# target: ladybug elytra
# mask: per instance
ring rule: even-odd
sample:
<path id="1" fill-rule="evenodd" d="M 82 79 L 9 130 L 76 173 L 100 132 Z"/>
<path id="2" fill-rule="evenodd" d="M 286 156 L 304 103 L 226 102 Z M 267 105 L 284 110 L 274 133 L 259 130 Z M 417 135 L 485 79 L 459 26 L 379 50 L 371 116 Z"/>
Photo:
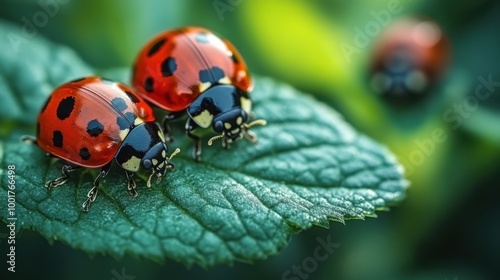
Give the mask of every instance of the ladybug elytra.
<path id="1" fill-rule="evenodd" d="M 143 170 L 151 172 L 147 182 L 149 188 L 151 179 L 155 174 L 159 180 L 163 177 L 166 171 L 174 168 L 170 161 L 175 152 L 169 158 L 167 154 L 168 150 L 164 140 L 164 135 L 160 127 L 156 122 L 151 107 L 131 89 L 119 83 L 95 76 L 91 76 L 69 82 L 55 89 L 44 105 L 38 117 L 36 138 L 25 137 L 24 140 L 36 144 L 49 155 L 61 159 L 66 162 L 62 169 L 62 176 L 48 182 L 44 185 L 49 189 L 64 184 L 69 178 L 69 173 L 81 168 L 100 168 L 100 172 L 95 179 L 87 199 L 83 204 L 84 211 L 88 211 L 90 205 L 96 198 L 100 181 L 108 172 L 114 160 L 125 171 L 127 178 L 128 191 L 133 197 L 137 196 L 136 185 L 132 177 L 134 173 Z"/>

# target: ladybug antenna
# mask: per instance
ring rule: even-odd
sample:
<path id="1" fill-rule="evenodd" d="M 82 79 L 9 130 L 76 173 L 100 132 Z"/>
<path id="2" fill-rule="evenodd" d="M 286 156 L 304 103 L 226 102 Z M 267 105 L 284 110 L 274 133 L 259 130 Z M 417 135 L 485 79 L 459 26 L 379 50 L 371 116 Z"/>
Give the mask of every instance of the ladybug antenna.
<path id="1" fill-rule="evenodd" d="M 213 137 L 208 140 L 208 145 L 211 146 L 215 140 L 217 140 L 224 137 L 225 136 L 224 132 L 221 134 Z"/>
<path id="2" fill-rule="evenodd" d="M 180 149 L 178 148 L 177 147 L 168 158 L 167 160 L 169 161 L 176 155 L 180 152 Z"/>
<path id="3" fill-rule="evenodd" d="M 261 125 L 263 126 L 267 124 L 266 120 L 258 119 L 260 120 L 251 121 L 253 122 L 246 124 L 248 123 L 243 124 L 243 134 L 246 139 L 253 143 L 254 143 L 257 141 L 257 137 L 253 132 L 248 129 L 251 127 L 257 125 Z"/>
<path id="4" fill-rule="evenodd" d="M 256 120 L 251 122 L 247 124 L 246 123 L 244 124 L 243 125 L 244 128 L 247 129 L 251 128 L 252 126 L 259 125 L 263 126 L 267 124 L 267 121 L 262 119 L 258 119 L 260 120 Z"/>
<path id="5" fill-rule="evenodd" d="M 180 149 L 178 148 L 176 148 L 172 154 L 167 158 L 165 162 L 166 162 L 166 169 L 168 170 L 172 170 L 176 167 L 175 166 L 172 162 L 170 162 L 172 158 L 180 152 Z"/>

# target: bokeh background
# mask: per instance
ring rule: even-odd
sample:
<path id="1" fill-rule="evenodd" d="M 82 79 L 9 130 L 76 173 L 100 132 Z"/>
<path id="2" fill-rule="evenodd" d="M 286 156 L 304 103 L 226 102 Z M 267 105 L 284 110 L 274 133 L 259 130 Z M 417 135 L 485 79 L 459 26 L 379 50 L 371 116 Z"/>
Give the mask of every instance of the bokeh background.
<path id="1" fill-rule="evenodd" d="M 253 74 L 283 81 L 326 102 L 342 114 L 357 129 L 388 146 L 406 167 L 411 185 L 405 201 L 374 219 L 331 224 L 331 229 L 315 228 L 297 235 L 280 254 L 249 264 L 220 265 L 209 269 L 190 267 L 169 260 L 161 264 L 128 256 L 122 259 L 99 255 L 91 256 L 57 242 L 50 244 L 36 233 L 27 231 L 20 234 L 17 241 L 17 271 L 14 279 L 117 279 L 282 279 L 285 272 L 312 255 L 318 244 L 317 238 L 330 239 L 342 245 L 307 275 L 290 274 L 289 279 L 500 279 L 500 207 L 499 199 L 500 161 L 500 86 L 493 86 L 490 97 L 475 104 L 467 104 L 480 82 L 479 77 L 500 82 L 500 2 L 495 0 L 461 1 L 361 0 L 272 0 L 177 0 L 173 1 L 151 0 L 138 1 L 126 0 L 1 0 L 0 18 L 22 25 L 33 20 L 33 14 L 44 10 L 40 3 L 57 3 L 57 11 L 49 15 L 47 24 L 38 28 L 37 35 L 71 47 L 88 63 L 103 72 L 116 68 L 130 67 L 140 47 L 154 35 L 166 29 L 188 25 L 204 26 L 231 40 L 245 58 Z M 384 28 L 374 34 L 358 52 L 346 56 L 340 45 L 344 43 L 354 45 L 357 28 L 363 29 L 374 20 L 373 12 L 388 11 L 389 7 L 397 7 L 397 12 L 390 14 L 389 24 L 393 25 L 403 18 L 421 16 L 435 20 L 448 38 L 450 61 L 434 86 L 419 98 L 403 104 L 386 100 L 371 89 L 369 79 L 373 51 Z M 426 151 L 417 143 L 429 142 L 435 129 L 442 130 L 447 139 Z M 443 116 L 450 109 L 462 120 L 457 127 Z M 462 113 L 453 111 L 461 105 L 470 109 Z"/>

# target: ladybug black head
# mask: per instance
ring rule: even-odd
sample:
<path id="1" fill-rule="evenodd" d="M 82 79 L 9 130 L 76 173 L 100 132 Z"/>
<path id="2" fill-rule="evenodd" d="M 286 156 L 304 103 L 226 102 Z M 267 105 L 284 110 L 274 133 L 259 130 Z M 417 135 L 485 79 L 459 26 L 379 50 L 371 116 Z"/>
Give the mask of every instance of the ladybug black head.
<path id="1" fill-rule="evenodd" d="M 179 151 L 175 150 L 170 157 L 167 156 L 168 148 L 164 142 L 163 133 L 157 123 L 153 122 L 138 124 L 130 131 L 123 141 L 115 157 L 117 163 L 124 169 L 130 172 L 137 172 L 141 169 L 152 172 L 148 180 L 147 184 L 149 188 L 152 176 L 156 174 L 159 181 L 162 178 L 167 170 L 173 169 L 173 165 L 169 160 Z"/>
<path id="2" fill-rule="evenodd" d="M 247 121 L 248 117 L 245 111 L 239 108 L 236 108 L 228 112 L 223 113 L 219 115 L 213 120 L 212 125 L 214 130 L 219 133 L 223 133 L 225 137 L 229 143 L 234 141 L 243 137 L 243 124 Z"/>
<path id="3" fill-rule="evenodd" d="M 227 112 L 219 115 L 213 120 L 212 125 L 213 129 L 217 132 L 222 134 L 213 137 L 208 140 L 208 145 L 212 145 L 213 141 L 222 138 L 225 143 L 231 143 L 243 137 L 247 138 L 250 142 L 255 142 L 257 138 L 256 138 L 255 134 L 250 131 L 249 128 L 255 125 L 265 125 L 267 121 L 263 120 L 256 120 L 250 123 L 246 123 L 248 115 L 243 109 L 237 108 Z"/>
<path id="4" fill-rule="evenodd" d="M 154 174 L 156 174 L 158 181 L 163 177 L 166 171 L 174 169 L 174 164 L 170 161 L 173 156 L 179 152 L 179 148 L 175 150 L 170 157 L 167 157 L 167 153 L 168 149 L 166 145 L 162 142 L 160 142 L 153 146 L 144 156 L 141 161 L 141 165 L 143 169 L 147 171 L 151 171 L 151 174 L 147 181 L 147 185 L 149 188 L 151 184 L 150 182 Z"/>
<path id="5" fill-rule="evenodd" d="M 152 171 L 150 178 L 154 174 L 156 174 L 159 180 L 164 175 L 166 170 L 167 156 L 167 146 L 161 142 L 154 145 L 144 156 L 141 161 L 141 165 L 144 170 L 148 171 Z M 148 181 L 148 188 L 150 185 L 150 179 Z"/>

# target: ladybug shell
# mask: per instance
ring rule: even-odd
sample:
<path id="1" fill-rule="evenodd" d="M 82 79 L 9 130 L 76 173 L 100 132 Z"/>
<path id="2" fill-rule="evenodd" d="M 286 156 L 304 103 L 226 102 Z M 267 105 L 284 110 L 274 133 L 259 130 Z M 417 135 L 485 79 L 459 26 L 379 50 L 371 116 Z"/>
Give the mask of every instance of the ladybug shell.
<path id="1" fill-rule="evenodd" d="M 87 77 L 64 84 L 58 87 L 47 100 L 38 117 L 37 130 L 37 144 L 45 151 L 76 165 L 93 168 L 104 166 L 113 159 L 123 140 L 132 128 L 143 122 L 151 122 L 155 120 L 151 107 L 142 99 L 134 93 L 132 89 L 115 82 L 97 77 Z"/>
<path id="2" fill-rule="evenodd" d="M 186 108 L 202 93 L 215 84 L 230 84 L 248 93 L 252 88 L 252 83 L 245 63 L 242 57 L 231 43 L 220 38 L 207 29 L 196 27 L 186 27 L 161 33 L 150 41 L 140 52 L 136 60 L 133 72 L 132 85 L 138 90 L 142 97 L 161 108 L 173 112 L 177 112 Z"/>
<path id="3" fill-rule="evenodd" d="M 379 82 L 384 82 L 376 86 L 382 94 L 393 95 L 397 96 L 405 93 L 410 93 L 418 95 L 426 91 L 431 85 L 435 83 L 444 71 L 449 59 L 450 48 L 448 42 L 441 29 L 436 23 L 430 20 L 422 19 L 414 19 L 412 18 L 399 21 L 390 26 L 381 36 L 379 41 L 375 49 L 372 70 Z"/>

